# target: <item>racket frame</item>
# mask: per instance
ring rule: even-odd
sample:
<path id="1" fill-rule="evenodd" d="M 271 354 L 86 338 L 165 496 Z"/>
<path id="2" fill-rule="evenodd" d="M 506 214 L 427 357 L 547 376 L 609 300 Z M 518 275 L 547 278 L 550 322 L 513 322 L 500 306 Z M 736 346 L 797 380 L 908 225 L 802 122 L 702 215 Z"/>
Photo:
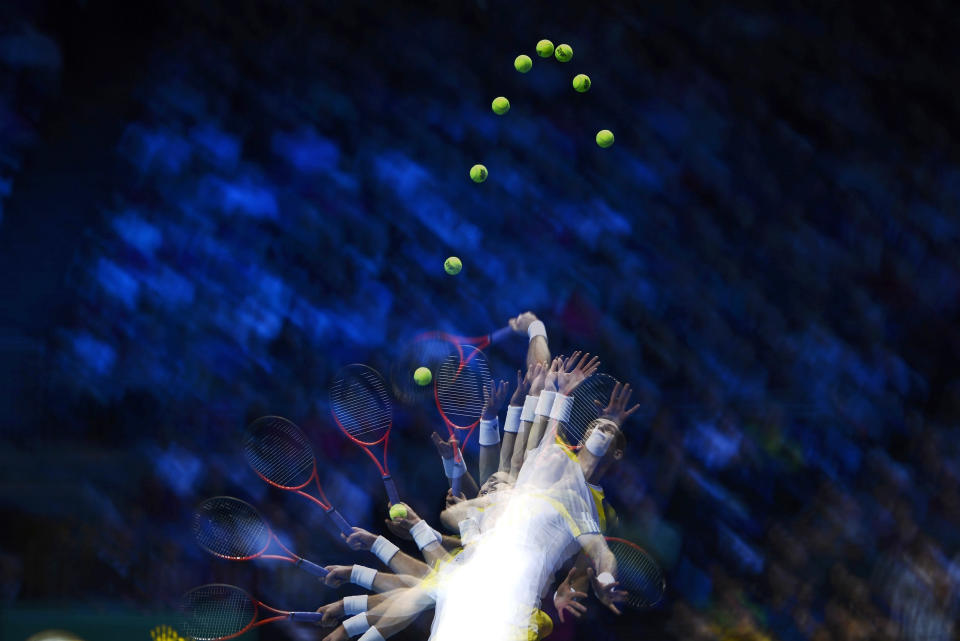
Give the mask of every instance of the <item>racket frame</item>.
<path id="1" fill-rule="evenodd" d="M 287 611 L 277 609 L 267 605 L 256 599 L 246 591 L 239 587 L 228 584 L 205 584 L 187 592 L 184 596 L 201 589 L 212 587 L 224 587 L 242 593 L 253 605 L 253 617 L 248 624 L 238 631 L 225 636 L 208 638 L 212 641 L 227 641 L 243 634 L 254 628 L 270 623 L 286 619 L 301 622 L 320 622 L 324 613 Z M 277 615 L 258 620 L 259 613 L 261 608 Z"/>

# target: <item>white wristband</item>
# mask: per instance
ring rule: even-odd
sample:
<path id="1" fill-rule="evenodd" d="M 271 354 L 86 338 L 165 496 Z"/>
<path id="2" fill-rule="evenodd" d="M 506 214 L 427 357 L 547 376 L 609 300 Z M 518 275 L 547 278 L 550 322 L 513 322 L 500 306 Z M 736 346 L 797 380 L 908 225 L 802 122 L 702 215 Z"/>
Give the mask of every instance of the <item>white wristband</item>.
<path id="1" fill-rule="evenodd" d="M 539 401 L 539 397 L 527 395 L 525 400 L 520 419 L 521 422 L 532 422 L 534 418 L 536 406 Z"/>
<path id="2" fill-rule="evenodd" d="M 376 575 L 376 570 L 360 565 L 354 565 L 351 572 L 350 579 L 351 582 L 366 589 L 371 589 Z"/>
<path id="3" fill-rule="evenodd" d="M 530 340 L 537 336 L 542 336 L 546 339 L 547 336 L 545 326 L 543 322 L 539 320 L 535 320 L 528 327 L 527 333 Z"/>
<path id="4" fill-rule="evenodd" d="M 361 595 L 355 595 L 344 597 L 343 602 L 344 615 L 354 615 L 367 612 L 368 606 L 368 595 L 365 594 Z"/>
<path id="5" fill-rule="evenodd" d="M 365 633 L 370 627 L 365 613 L 359 613 L 343 621 L 342 625 L 347 633 L 350 637 L 356 636 Z"/>
<path id="6" fill-rule="evenodd" d="M 611 573 L 607 572 L 604 572 L 597 576 L 597 581 L 602 585 L 600 586 L 605 586 L 611 583 L 615 580 Z"/>
<path id="7" fill-rule="evenodd" d="M 409 531 L 418 547 L 421 551 L 429 545 L 438 542 L 434 531 L 426 521 L 420 520 Z"/>
<path id="8" fill-rule="evenodd" d="M 463 545 L 468 545 L 476 541 L 480 534 L 480 528 L 476 518 L 468 517 L 459 523 L 460 538 Z"/>
<path id="9" fill-rule="evenodd" d="M 446 458 L 442 458 L 445 473 L 448 478 L 456 478 L 462 476 L 466 470 L 463 460 L 462 453 L 460 453 L 459 462 L 456 461 L 454 457 Z"/>
<path id="10" fill-rule="evenodd" d="M 399 551 L 399 548 L 394 544 L 382 536 L 378 536 L 371 548 L 371 552 L 381 560 L 384 564 L 388 565 L 393 556 Z"/>
<path id="11" fill-rule="evenodd" d="M 494 416 L 494 419 L 488 420 L 480 420 L 479 429 L 478 441 L 481 446 L 492 446 L 500 443 L 499 425 L 498 418 Z"/>
<path id="12" fill-rule="evenodd" d="M 538 403 L 535 412 L 536 415 L 541 416 L 550 416 L 551 409 L 557 392 L 551 391 L 542 391 L 539 397 Z"/>
<path id="13" fill-rule="evenodd" d="M 442 546 L 443 536 L 440 532 L 436 530 L 431 527 L 431 529 L 435 536 L 437 542 L 441 544 Z"/>
<path id="14" fill-rule="evenodd" d="M 569 421 L 569 417 L 574 403 L 574 397 L 563 395 L 558 393 L 555 398 L 550 413 L 550 418 L 565 423 Z"/>
<path id="15" fill-rule="evenodd" d="M 368 629 L 357 641 L 385 641 L 385 639 L 379 631 L 374 625 Z"/>
<path id="16" fill-rule="evenodd" d="M 509 405 L 507 411 L 504 427 L 504 432 L 517 433 L 519 430 L 519 426 L 521 415 L 523 408 L 520 406 Z"/>

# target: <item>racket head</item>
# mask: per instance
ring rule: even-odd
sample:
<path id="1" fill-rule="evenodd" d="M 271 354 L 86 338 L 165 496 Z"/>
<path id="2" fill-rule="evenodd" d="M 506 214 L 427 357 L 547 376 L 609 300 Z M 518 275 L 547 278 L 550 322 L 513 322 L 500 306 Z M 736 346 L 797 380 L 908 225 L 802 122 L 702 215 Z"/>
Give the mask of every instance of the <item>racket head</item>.
<path id="1" fill-rule="evenodd" d="M 253 559 L 264 553 L 271 542 L 272 532 L 260 513 L 251 505 L 237 498 L 225 496 L 217 496 L 205 500 L 196 507 L 193 514 L 192 527 L 195 538 L 200 546 L 213 555 L 221 558 L 240 561 Z"/>
<path id="2" fill-rule="evenodd" d="M 594 421 L 601 416 L 603 407 L 606 407 L 610 399 L 610 395 L 618 381 L 611 376 L 597 372 L 586 379 L 574 390 L 574 400 L 568 422 L 560 425 L 558 432 L 559 436 L 572 448 L 579 449 L 585 441 L 586 432 Z M 597 405 L 598 400 L 602 405 Z"/>
<path id="3" fill-rule="evenodd" d="M 424 367 L 430 370 L 432 377 L 436 378 L 439 365 L 451 354 L 460 354 L 459 344 L 448 339 L 451 335 L 442 332 L 426 332 L 416 336 L 401 346 L 394 357 L 390 371 L 391 387 L 396 398 L 404 403 L 419 403 L 429 396 L 433 396 L 433 386 L 429 384 L 421 385 L 416 382 L 414 376 L 417 368 Z"/>
<path id="4" fill-rule="evenodd" d="M 377 370 L 362 364 L 351 364 L 341 369 L 335 377 L 329 391 L 330 408 L 336 423 L 347 436 L 360 444 L 371 445 L 378 443 L 385 439 L 389 433 L 392 423 L 392 404 L 383 378 Z"/>
<path id="5" fill-rule="evenodd" d="M 256 620 L 258 609 L 257 602 L 245 591 L 229 584 L 207 584 L 190 590 L 181 597 L 180 608 L 182 631 L 190 637 L 199 641 L 210 641 L 227 639 L 235 637 L 250 629 Z"/>
<path id="6" fill-rule="evenodd" d="M 666 587 L 666 582 L 662 569 L 655 559 L 641 547 L 631 542 L 614 537 L 606 537 L 607 544 L 617 561 L 617 580 L 619 584 L 617 590 L 626 592 L 625 605 L 635 609 L 646 609 L 654 607 L 662 600 Z"/>
<path id="7" fill-rule="evenodd" d="M 297 490 L 306 486 L 316 476 L 316 461 L 312 447 L 303 431 L 290 420 L 276 416 L 266 416 L 258 419 L 249 425 L 245 433 L 243 447 L 248 462 L 257 474 L 267 482 L 282 489 Z"/>
<path id="8" fill-rule="evenodd" d="M 438 367 L 435 378 L 435 398 L 438 409 L 443 417 L 456 429 L 465 430 L 470 429 L 478 423 L 485 403 L 485 393 L 492 381 L 486 357 L 478 348 L 463 344 L 460 353 L 449 354 Z"/>

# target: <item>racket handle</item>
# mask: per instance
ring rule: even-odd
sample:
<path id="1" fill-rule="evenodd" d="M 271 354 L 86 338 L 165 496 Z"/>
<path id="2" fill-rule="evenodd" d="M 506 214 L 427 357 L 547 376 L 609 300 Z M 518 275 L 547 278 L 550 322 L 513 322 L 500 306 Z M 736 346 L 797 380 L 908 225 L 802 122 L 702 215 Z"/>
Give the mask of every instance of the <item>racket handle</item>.
<path id="1" fill-rule="evenodd" d="M 462 475 L 451 478 L 451 488 L 453 496 L 459 496 L 460 492 L 460 488 Z"/>
<path id="2" fill-rule="evenodd" d="M 352 528 L 340 514 L 337 510 L 331 507 L 326 513 L 345 536 L 350 536 L 352 533 Z"/>
<path id="3" fill-rule="evenodd" d="M 322 578 L 326 577 L 329 573 L 325 568 L 303 558 L 299 558 L 296 562 L 296 565 L 315 576 Z"/>
<path id="4" fill-rule="evenodd" d="M 396 504 L 401 502 L 394 482 L 392 478 L 389 474 L 383 475 L 383 480 L 388 496 L 389 501 L 391 505 Z"/>
<path id="5" fill-rule="evenodd" d="M 491 345 L 492 344 L 496 343 L 513 334 L 513 330 L 508 326 L 497 330 L 493 332 L 490 336 Z"/>
<path id="6" fill-rule="evenodd" d="M 304 622 L 317 622 L 321 621 L 323 617 L 323 613 L 313 612 L 289 612 L 289 619 L 293 621 Z"/>

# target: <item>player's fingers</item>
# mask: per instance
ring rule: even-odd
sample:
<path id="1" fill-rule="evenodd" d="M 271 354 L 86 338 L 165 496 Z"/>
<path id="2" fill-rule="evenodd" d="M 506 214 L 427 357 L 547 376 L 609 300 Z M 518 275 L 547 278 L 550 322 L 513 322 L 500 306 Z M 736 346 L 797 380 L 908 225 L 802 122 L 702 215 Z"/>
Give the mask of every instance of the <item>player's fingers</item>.
<path id="1" fill-rule="evenodd" d="M 570 603 L 571 609 L 575 612 L 585 613 L 587 611 L 587 607 L 583 604 L 574 601 Z"/>
<path id="2" fill-rule="evenodd" d="M 576 566 L 570 568 L 566 577 L 565 581 L 569 582 L 572 578 L 576 570 Z"/>
<path id="3" fill-rule="evenodd" d="M 625 412 L 624 411 L 623 417 L 626 418 L 633 414 L 640 409 L 641 405 L 638 403 L 631 408 Z"/>

